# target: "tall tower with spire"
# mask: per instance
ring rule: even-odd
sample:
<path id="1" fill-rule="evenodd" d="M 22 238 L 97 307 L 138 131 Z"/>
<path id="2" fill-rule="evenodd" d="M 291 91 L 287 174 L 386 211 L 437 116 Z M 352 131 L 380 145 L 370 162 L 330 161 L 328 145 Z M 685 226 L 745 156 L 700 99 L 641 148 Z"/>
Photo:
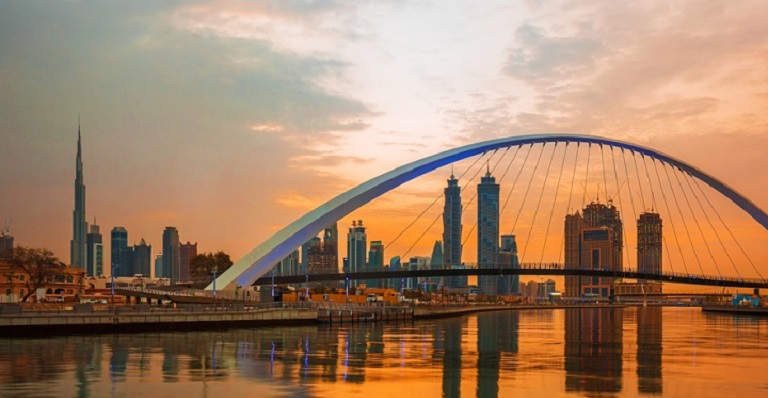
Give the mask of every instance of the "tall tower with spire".
<path id="1" fill-rule="evenodd" d="M 450 269 L 454 266 L 458 266 L 462 264 L 461 260 L 462 254 L 461 240 L 462 232 L 462 217 L 461 188 L 452 171 L 450 178 L 447 180 L 448 186 L 444 189 L 444 193 L 443 230 L 443 268 Z M 462 277 L 446 277 L 444 284 L 449 287 L 454 288 L 462 287 Z"/>
<path id="2" fill-rule="evenodd" d="M 477 265 L 479 269 L 497 268 L 499 245 L 499 200 L 500 186 L 492 175 L 488 165 L 486 176 L 481 177 L 481 182 L 478 186 L 478 224 L 478 248 Z M 498 276 L 480 276 L 478 279 L 478 286 L 483 293 L 489 295 L 494 295 L 498 294 Z"/>
<path id="3" fill-rule="evenodd" d="M 76 174 L 74 187 L 75 189 L 75 205 L 73 213 L 73 237 L 71 241 L 71 248 L 70 265 L 75 268 L 85 269 L 87 262 L 87 228 L 85 206 L 85 187 L 83 179 L 83 171 L 80 126 L 78 121 L 78 138 L 76 164 Z"/>

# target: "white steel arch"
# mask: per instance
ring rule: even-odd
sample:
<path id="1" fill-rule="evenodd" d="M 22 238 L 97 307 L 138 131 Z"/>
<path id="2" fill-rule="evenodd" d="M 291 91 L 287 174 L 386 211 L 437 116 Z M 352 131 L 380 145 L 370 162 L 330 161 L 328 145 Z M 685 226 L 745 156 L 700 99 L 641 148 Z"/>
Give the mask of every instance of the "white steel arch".
<path id="1" fill-rule="evenodd" d="M 402 166 L 365 182 L 350 190 L 341 194 L 303 216 L 276 233 L 236 262 L 216 279 L 220 288 L 233 289 L 236 285 L 245 286 L 253 284 L 255 280 L 267 273 L 274 265 L 326 227 L 377 197 L 393 189 L 406 182 L 432 171 L 442 166 L 492 150 L 514 146 L 555 142 L 571 142 L 611 146 L 629 150 L 670 164 L 704 182 L 731 200 L 768 230 L 768 214 L 723 182 L 687 163 L 647 147 L 597 136 L 564 134 L 512 136 L 468 145 L 448 150 Z M 205 289 L 212 290 L 213 283 Z"/>

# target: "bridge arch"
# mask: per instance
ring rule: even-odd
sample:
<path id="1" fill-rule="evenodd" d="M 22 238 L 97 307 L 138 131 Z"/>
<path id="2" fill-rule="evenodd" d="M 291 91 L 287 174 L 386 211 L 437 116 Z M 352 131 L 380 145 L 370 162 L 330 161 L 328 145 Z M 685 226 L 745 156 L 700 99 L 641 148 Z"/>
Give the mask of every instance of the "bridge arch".
<path id="1" fill-rule="evenodd" d="M 628 150 L 672 165 L 704 182 L 732 201 L 768 231 L 768 214 L 754 204 L 747 198 L 720 180 L 683 161 L 653 149 L 622 141 L 597 136 L 566 134 L 512 136 L 468 145 L 448 150 L 404 165 L 365 182 L 346 192 L 339 195 L 293 222 L 256 247 L 236 262 L 216 280 L 220 288 L 233 288 L 237 285 L 244 286 L 251 285 L 295 249 L 316 235 L 319 231 L 379 196 L 399 186 L 404 183 L 448 164 L 490 151 L 506 147 L 560 142 L 565 143 L 580 143 L 612 146 Z M 213 289 L 213 283 L 205 289 Z"/>

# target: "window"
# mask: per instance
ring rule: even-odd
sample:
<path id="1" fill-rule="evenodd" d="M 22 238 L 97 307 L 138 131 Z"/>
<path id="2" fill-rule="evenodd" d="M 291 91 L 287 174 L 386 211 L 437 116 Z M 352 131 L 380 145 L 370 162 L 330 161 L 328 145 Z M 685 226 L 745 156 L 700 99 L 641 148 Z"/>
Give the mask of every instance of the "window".
<path id="1" fill-rule="evenodd" d="M 7 275 L 6 277 L 7 281 L 7 283 L 12 283 L 12 277 L 11 275 Z"/>
<path id="2" fill-rule="evenodd" d="M 69 283 L 73 283 L 74 279 L 73 276 L 67 276 L 66 280 L 68 284 Z"/>
<path id="3" fill-rule="evenodd" d="M 22 288 L 19 292 L 19 295 L 20 297 L 24 295 L 25 293 L 23 289 Z"/>
<path id="4" fill-rule="evenodd" d="M 11 289 L 6 289 L 6 295 L 10 296 L 12 294 Z"/>
<path id="5" fill-rule="evenodd" d="M 19 275 L 18 277 L 19 281 L 23 282 L 25 279 L 24 275 Z"/>

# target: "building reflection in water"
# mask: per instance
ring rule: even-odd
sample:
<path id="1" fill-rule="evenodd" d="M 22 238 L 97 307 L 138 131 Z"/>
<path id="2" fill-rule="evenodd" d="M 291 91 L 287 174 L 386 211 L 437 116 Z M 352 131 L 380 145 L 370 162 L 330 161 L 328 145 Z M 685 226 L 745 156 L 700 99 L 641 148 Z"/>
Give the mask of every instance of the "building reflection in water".
<path id="1" fill-rule="evenodd" d="M 637 362 L 638 392 L 642 394 L 662 394 L 662 307 L 657 307 L 640 308 L 637 309 Z"/>
<path id="2" fill-rule="evenodd" d="M 500 370 L 502 366 L 502 354 L 518 354 L 519 311 L 495 311 L 487 313 L 478 314 L 478 329 L 477 333 L 478 361 L 477 396 L 482 398 L 498 396 Z M 510 361 L 509 366 L 505 366 L 505 370 L 515 370 L 514 361 Z"/>
<path id="3" fill-rule="evenodd" d="M 444 397 L 456 397 L 460 396 L 462 365 L 462 340 L 467 321 L 466 317 L 450 318 L 437 321 L 434 326 L 433 341 L 433 363 L 441 363 L 443 372 L 442 377 L 442 392 Z"/>
<path id="4" fill-rule="evenodd" d="M 618 393 L 622 391 L 622 330 L 623 308 L 581 308 L 581 309 L 565 309 L 565 369 L 566 373 L 565 382 L 566 391 L 573 392 L 602 393 Z"/>

